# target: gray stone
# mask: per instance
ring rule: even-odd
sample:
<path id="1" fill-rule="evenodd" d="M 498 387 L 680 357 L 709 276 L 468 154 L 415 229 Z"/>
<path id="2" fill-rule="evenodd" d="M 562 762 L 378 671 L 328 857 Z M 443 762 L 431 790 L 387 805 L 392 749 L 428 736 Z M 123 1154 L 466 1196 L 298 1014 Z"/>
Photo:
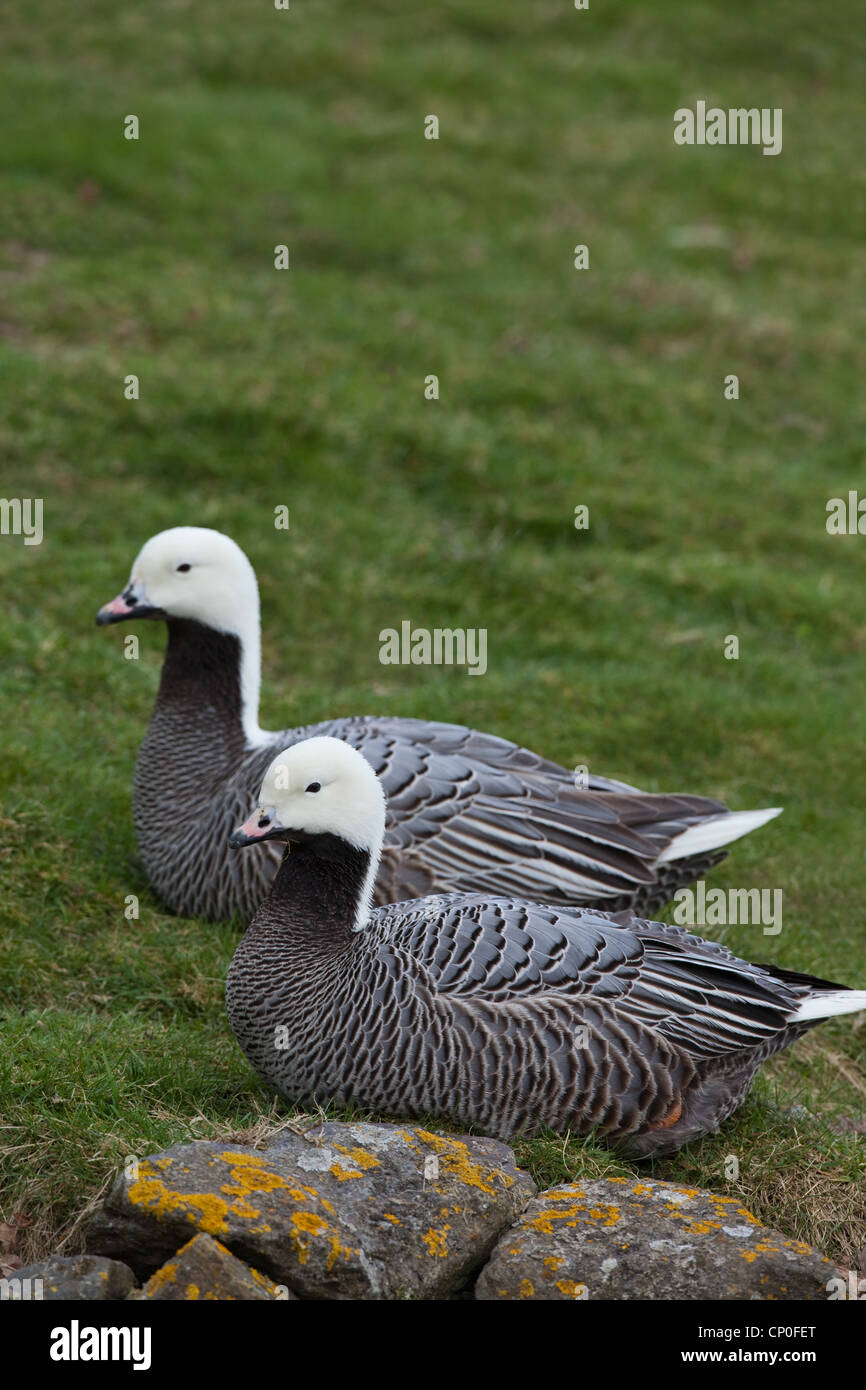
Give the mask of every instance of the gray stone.
<path id="1" fill-rule="evenodd" d="M 438 1298 L 457 1290 L 485 1260 L 501 1231 L 515 1220 L 537 1188 L 528 1176 L 517 1169 L 512 1150 L 494 1139 L 434 1134 L 416 1126 L 326 1123 L 304 1132 L 284 1131 L 263 1150 L 212 1141 L 177 1146 L 142 1161 L 137 1176 L 121 1175 L 87 1229 L 87 1249 L 124 1257 L 140 1274 L 149 1274 L 195 1232 L 208 1233 L 247 1263 L 304 1298 L 361 1299 Z"/>
<path id="2" fill-rule="evenodd" d="M 287 1290 L 278 1288 L 273 1282 L 239 1260 L 224 1246 L 207 1234 L 199 1234 L 182 1247 L 173 1258 L 156 1271 L 141 1291 L 133 1295 L 134 1299 L 152 1301 L 273 1301 L 294 1298 Z"/>
<path id="3" fill-rule="evenodd" d="M 541 1193 L 498 1243 L 476 1283 L 476 1299 L 607 1300 L 827 1300 L 827 1282 L 838 1274 L 834 1264 L 809 1246 L 763 1226 L 738 1199 L 676 1184 L 630 1178 L 613 1178 L 566 1184 Z"/>
<path id="4" fill-rule="evenodd" d="M 70 1256 L 53 1255 L 44 1260 L 15 1270 L 5 1283 L 6 1297 L 37 1301 L 91 1301 L 124 1300 L 137 1285 L 136 1277 L 128 1266 L 113 1259 L 103 1258 L 88 1254 Z"/>

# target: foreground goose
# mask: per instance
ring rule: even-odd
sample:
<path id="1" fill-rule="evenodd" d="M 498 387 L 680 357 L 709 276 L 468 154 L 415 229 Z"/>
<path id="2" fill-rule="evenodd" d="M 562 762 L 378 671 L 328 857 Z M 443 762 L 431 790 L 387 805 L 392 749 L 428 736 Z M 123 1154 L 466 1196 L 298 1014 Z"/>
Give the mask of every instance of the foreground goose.
<path id="1" fill-rule="evenodd" d="M 385 824 L 385 800 L 381 783 L 363 757 L 340 740 L 318 736 L 282 752 L 266 773 L 258 808 L 230 839 L 235 848 L 271 839 L 288 843 L 278 874 L 234 955 L 227 979 L 227 1013 L 237 1041 L 258 1073 L 292 1102 L 349 1102 L 398 1115 L 445 1115 L 503 1138 L 542 1126 L 625 1141 L 636 1155 L 669 1151 L 717 1127 L 744 1099 L 760 1063 L 826 1016 L 866 1008 L 866 994 L 805 976 L 749 963 L 680 929 L 635 918 L 480 895 L 442 895 L 372 909 L 371 898 Z"/>
<path id="2" fill-rule="evenodd" d="M 185 527 L 164 531 L 147 541 L 134 563 L 127 589 L 98 612 L 99 625 L 138 618 L 166 620 L 169 637 L 159 691 L 135 771 L 133 809 L 139 845 L 148 878 L 167 905 L 178 913 L 220 919 L 237 913 L 248 922 L 274 877 L 280 856 L 270 845 L 239 862 L 226 849 L 228 836 L 256 795 L 270 761 L 285 747 L 313 734 L 336 735 L 360 750 L 382 779 L 389 799 L 389 818 L 375 896 L 377 902 L 396 901 L 437 891 L 511 893 L 559 903 L 587 903 L 652 913 L 724 856 L 719 849 L 778 814 L 778 809 L 731 813 L 720 802 L 692 796 L 646 794 L 624 784 L 591 777 L 588 790 L 577 791 L 567 770 L 505 740 L 454 725 L 399 718 L 347 718 L 271 734 L 259 728 L 260 646 L 259 598 L 255 574 L 246 556 L 229 537 L 210 529 Z"/>

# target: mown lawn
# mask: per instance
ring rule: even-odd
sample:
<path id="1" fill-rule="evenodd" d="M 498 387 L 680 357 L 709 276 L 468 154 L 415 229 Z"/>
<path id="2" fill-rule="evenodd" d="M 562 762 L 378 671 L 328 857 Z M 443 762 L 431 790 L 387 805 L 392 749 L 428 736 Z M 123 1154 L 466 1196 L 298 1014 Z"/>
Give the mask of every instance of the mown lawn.
<path id="1" fill-rule="evenodd" d="M 652 789 L 705 791 L 738 807 L 784 804 L 784 816 L 739 846 L 712 883 L 784 890 L 784 930 L 730 927 L 725 940 L 741 953 L 866 988 L 863 773 L 866 539 L 826 534 L 826 500 L 862 486 L 866 317 L 862 163 L 866 45 L 855 0 L 817 12 L 808 0 L 759 0 L 744 8 L 671 0 L 574 11 L 566 1 L 469 0 L 443 5 L 296 3 L 285 13 L 235 0 L 154 0 L 147 6 L 8 0 L 0 114 L 6 134 L 0 198 L 0 449 L 3 496 L 44 498 L 44 543 L 0 535 L 3 835 L 0 1221 L 24 1213 L 18 1255 L 77 1248 L 79 1214 L 124 1159 L 187 1137 L 261 1129 L 291 1114 L 255 1080 L 228 1031 L 221 994 L 237 931 L 163 914 L 137 866 L 129 803 L 132 769 L 159 677 L 162 631 L 141 625 L 141 660 L 123 660 L 124 629 L 96 631 L 95 608 L 117 592 L 142 541 L 162 527 L 190 522 L 226 529 L 247 550 L 261 577 L 265 639 L 264 724 L 279 727 L 345 713 L 402 713 L 470 723 Z M 852 1264 L 865 1244 L 866 1016 L 827 1023 L 766 1069 L 750 1102 L 718 1135 L 655 1167 L 655 1174 L 738 1194 L 762 1218 Z M 674 146 L 673 111 L 696 103 L 784 108 L 784 152 Z M 378 632 L 407 618 L 417 625 L 488 629 L 488 673 L 380 666 Z M 588 1171 L 632 1171 L 597 1147 L 552 1136 L 517 1146 L 541 1182 Z M 272 268 L 276 244 L 290 246 L 291 270 Z M 575 244 L 590 246 L 590 270 L 573 269 Z M 740 400 L 723 399 L 727 374 L 740 376 Z M 276 506 L 291 508 L 289 532 L 273 529 Z M 128 113 L 140 119 L 138 142 L 121 137 Z M 140 376 L 140 400 L 123 398 L 128 374 Z M 439 141 L 422 138 L 429 113 L 440 119 Z M 140 896 L 140 919 L 124 918 L 126 895 Z M 439 376 L 440 400 L 424 400 L 427 375 Z M 590 506 L 589 531 L 572 524 L 579 503 Z M 727 635 L 739 637 L 739 660 L 722 655 Z"/>

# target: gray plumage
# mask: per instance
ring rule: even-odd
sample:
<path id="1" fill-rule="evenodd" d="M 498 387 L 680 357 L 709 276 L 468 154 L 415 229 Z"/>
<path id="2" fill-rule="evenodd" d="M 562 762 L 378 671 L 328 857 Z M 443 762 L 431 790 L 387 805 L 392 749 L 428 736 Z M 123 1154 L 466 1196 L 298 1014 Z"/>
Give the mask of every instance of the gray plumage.
<path id="1" fill-rule="evenodd" d="M 374 718 L 341 719 L 283 731 L 258 748 L 248 747 L 230 696 L 232 661 L 218 656 L 232 641 L 202 632 L 195 635 L 196 655 L 190 678 L 177 676 L 176 652 L 189 636 L 173 621 L 161 688 L 135 770 L 133 801 L 135 827 L 145 870 L 156 891 L 175 912 L 218 919 L 237 913 L 248 922 L 272 881 L 281 856 L 270 843 L 237 861 L 226 848 L 228 836 L 253 801 L 269 764 L 282 749 L 316 734 L 339 737 L 364 754 L 385 785 L 390 813 L 376 890 L 377 902 L 399 901 L 437 891 L 480 890 L 531 894 L 563 902 L 604 902 L 614 908 L 639 905 L 641 911 L 655 911 L 680 887 L 725 856 L 719 853 L 652 868 L 665 844 L 694 820 L 724 811 L 722 804 L 697 797 L 653 796 L 630 791 L 576 791 L 564 770 L 511 743 L 461 727 L 412 719 Z M 211 666 L 204 649 L 221 663 Z"/>
<path id="2" fill-rule="evenodd" d="M 255 797 L 269 763 L 285 747 L 317 733 L 337 736 L 361 751 L 382 779 L 389 799 L 389 819 L 376 889 L 376 902 L 398 901 L 432 892 L 483 892 L 652 913 L 725 856 L 718 847 L 775 813 L 729 813 L 721 802 L 698 796 L 646 794 L 626 784 L 592 776 L 587 790 L 578 790 L 564 768 L 506 740 L 452 724 L 389 717 L 347 718 L 267 734 L 258 729 L 258 594 L 252 567 L 233 541 L 219 533 L 199 528 L 178 528 L 150 539 L 137 559 L 128 589 L 99 612 L 101 624 L 139 616 L 166 620 L 169 637 L 158 695 L 134 773 L 133 808 L 138 842 L 147 878 L 171 910 L 188 915 L 249 920 L 273 879 L 280 855 L 268 844 L 237 862 L 226 849 L 229 833 Z M 659 862 L 678 835 L 695 826 L 708 827 L 698 852 Z"/>
<path id="3" fill-rule="evenodd" d="M 226 996 L 229 1019 L 239 1044 L 258 1073 L 290 1101 L 351 1103 L 397 1115 L 445 1115 L 503 1138 L 545 1127 L 627 1142 L 635 1155 L 668 1151 L 718 1126 L 743 1100 L 761 1063 L 816 1022 L 791 1018 L 805 1000 L 837 998 L 842 987 L 739 960 L 725 947 L 635 916 L 471 894 L 443 895 L 373 909 L 360 930 L 355 928 L 371 855 L 333 833 L 309 833 L 300 824 L 272 887 L 237 949 L 229 971 Z M 243 827 L 253 835 L 278 833 L 264 812 Z"/>

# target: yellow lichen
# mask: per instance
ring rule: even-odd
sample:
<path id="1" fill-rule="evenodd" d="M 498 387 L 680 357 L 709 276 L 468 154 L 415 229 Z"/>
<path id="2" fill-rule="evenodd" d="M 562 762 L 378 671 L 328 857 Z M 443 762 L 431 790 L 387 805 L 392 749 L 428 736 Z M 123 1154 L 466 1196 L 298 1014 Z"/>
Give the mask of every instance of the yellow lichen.
<path id="1" fill-rule="evenodd" d="M 172 1214 L 181 1214 L 199 1230 L 214 1236 L 228 1235 L 228 1214 L 251 1222 L 261 1216 L 259 1209 L 249 1201 L 249 1193 L 283 1193 L 302 1208 L 290 1217 L 295 1227 L 292 1237 L 301 1265 L 308 1260 L 310 1237 L 322 1236 L 330 1230 L 327 1220 L 309 1208 L 311 1201 L 331 1214 L 334 1206 L 314 1188 L 281 1176 L 270 1169 L 266 1160 L 257 1155 L 225 1151 L 217 1155 L 218 1161 L 231 1165 L 230 1180 L 219 1188 L 226 1198 L 211 1193 L 181 1192 L 169 1188 L 147 1163 L 141 1165 L 138 1179 L 128 1187 L 129 1200 L 134 1205 L 148 1208 L 160 1221 Z M 339 1258 L 349 1259 L 356 1251 L 351 1247 L 342 1245 L 338 1237 L 331 1232 L 326 1265 L 329 1271 Z M 361 1153 L 368 1168 L 377 1162 L 359 1150 L 351 1150 L 353 1160 Z M 272 1228 L 266 1223 L 248 1227 L 251 1232 L 266 1233 Z M 398 1219 L 389 1214 L 389 1219 L 399 1224 Z"/>
<path id="2" fill-rule="evenodd" d="M 199 1288 L 193 1283 L 188 1283 L 186 1291 L 185 1298 L 189 1300 L 198 1300 L 199 1296 Z"/>
<path id="3" fill-rule="evenodd" d="M 177 1271 L 177 1267 L 176 1263 L 168 1263 L 153 1274 L 147 1284 L 147 1293 L 152 1294 L 166 1285 L 174 1282 Z"/>
<path id="4" fill-rule="evenodd" d="M 260 1217 L 261 1211 L 248 1201 L 248 1194 L 259 1192 L 263 1193 L 284 1192 L 296 1203 L 306 1205 L 311 1197 L 329 1212 L 333 1213 L 334 1208 L 328 1200 L 320 1196 L 315 1188 L 281 1176 L 269 1169 L 265 1160 L 256 1155 L 248 1155 L 225 1151 L 218 1156 L 222 1161 L 231 1164 L 231 1182 L 222 1185 L 220 1190 L 236 1199 L 230 1210 L 237 1216 L 251 1220 Z M 270 1226 L 264 1223 L 251 1229 L 259 1233 L 270 1231 Z"/>
<path id="5" fill-rule="evenodd" d="M 244 1219 L 252 1220 L 258 1218 L 261 1214 L 260 1209 L 255 1207 L 242 1195 L 238 1195 L 236 1189 L 228 1185 L 221 1187 L 222 1191 L 236 1196 L 236 1199 L 231 1208 L 232 1213 Z"/>
<path id="6" fill-rule="evenodd" d="M 340 1182 L 361 1177 L 362 1173 L 356 1169 L 354 1170 L 344 1169 L 337 1160 L 330 1167 L 329 1172 Z"/>
<path id="7" fill-rule="evenodd" d="M 329 1237 L 330 1250 L 326 1263 L 326 1271 L 330 1273 L 336 1263 L 337 1259 L 341 1257 L 346 1260 L 350 1259 L 352 1255 L 359 1253 L 356 1249 L 342 1245 L 335 1233 Z"/>
<path id="8" fill-rule="evenodd" d="M 540 1233 L 549 1235 L 553 1234 L 553 1221 L 564 1221 L 568 1226 L 576 1223 L 567 1219 L 576 1217 L 578 1209 L 577 1204 L 571 1208 L 559 1211 L 551 1210 L 543 1211 L 532 1217 L 526 1218 L 523 1223 L 526 1228 Z"/>
<path id="9" fill-rule="evenodd" d="M 305 1211 L 293 1214 L 292 1221 L 297 1229 L 290 1234 L 297 1252 L 299 1263 L 304 1266 L 309 1259 L 310 1247 L 309 1237 L 315 1237 L 327 1235 L 329 1250 L 326 1262 L 326 1270 L 330 1272 L 339 1257 L 347 1260 L 354 1254 L 359 1253 L 354 1248 L 342 1245 L 338 1237 L 323 1218 L 312 1212 Z"/>
<path id="10" fill-rule="evenodd" d="M 589 1211 L 589 1215 L 592 1219 L 602 1221 L 607 1228 L 614 1225 L 620 1220 L 620 1211 L 615 1205 L 608 1205 L 603 1208 L 593 1208 Z"/>
<path id="11" fill-rule="evenodd" d="M 201 1230 L 210 1234 L 227 1234 L 229 1229 L 226 1219 L 229 1208 L 228 1202 L 210 1193 L 181 1193 L 171 1190 L 158 1178 L 147 1173 L 130 1185 L 127 1195 L 132 1205 L 145 1207 L 153 1212 L 157 1220 L 162 1220 L 171 1214 L 180 1213 Z"/>
<path id="12" fill-rule="evenodd" d="M 417 1153 L 416 1137 L 439 1158 L 440 1178 L 449 1177 L 492 1196 L 496 1190 L 492 1180 L 497 1179 L 505 1187 L 513 1186 L 514 1178 L 498 1169 L 486 1169 L 471 1159 L 467 1145 L 463 1142 L 418 1129 L 414 1135 L 406 1130 L 400 1133 Z"/>
<path id="13" fill-rule="evenodd" d="M 277 1174 L 269 1170 L 257 1156 L 226 1152 L 219 1155 L 221 1160 L 232 1165 L 231 1172 L 231 1184 L 222 1185 L 220 1190 L 243 1199 L 253 1192 L 263 1192 L 267 1193 L 287 1188 L 291 1189 L 291 1184 Z M 259 1216 L 259 1211 L 245 1211 L 238 1214 Z"/>
<path id="14" fill-rule="evenodd" d="M 130 1184 L 127 1195 L 132 1205 L 148 1207 L 160 1221 L 172 1213 L 181 1213 L 200 1230 L 212 1235 L 228 1233 L 228 1213 L 245 1220 L 254 1220 L 262 1214 L 248 1199 L 248 1193 L 284 1191 L 297 1202 L 304 1203 L 312 1196 L 319 1200 L 315 1189 L 303 1187 L 268 1170 L 257 1156 L 228 1152 L 219 1155 L 220 1160 L 231 1164 L 231 1181 L 221 1186 L 220 1191 L 235 1201 L 224 1200 L 213 1193 L 185 1193 L 169 1188 L 146 1162 L 140 1166 L 138 1179 Z M 333 1210 L 330 1203 L 321 1198 L 322 1207 Z M 270 1228 L 262 1225 L 257 1230 L 266 1231 Z"/>
<path id="15" fill-rule="evenodd" d="M 737 1215 L 747 1220 L 749 1223 L 759 1227 L 763 1225 L 760 1220 L 749 1211 L 740 1205 L 737 1210 Z"/>
<path id="16" fill-rule="evenodd" d="M 443 1258 L 448 1254 L 447 1241 L 447 1234 L 451 1227 L 447 1224 L 438 1231 L 431 1227 L 422 1237 L 423 1242 L 427 1245 L 429 1256 Z"/>
<path id="17" fill-rule="evenodd" d="M 581 1297 L 585 1291 L 585 1285 L 577 1283 L 575 1280 L 566 1280 L 557 1281 L 555 1287 L 566 1297 L 577 1299 Z"/>
<path id="18" fill-rule="evenodd" d="M 518 1293 L 521 1300 L 534 1297 L 534 1286 L 528 1278 L 524 1278 L 520 1283 Z"/>
<path id="19" fill-rule="evenodd" d="M 328 1224 L 323 1218 L 312 1212 L 304 1211 L 293 1214 L 291 1220 L 298 1229 L 313 1235 L 317 1235 L 328 1229 Z"/>
<path id="20" fill-rule="evenodd" d="M 267 1291 L 270 1295 L 275 1296 L 277 1291 L 276 1285 L 269 1279 L 254 1268 L 250 1267 L 250 1272 L 255 1282 Z"/>
<path id="21" fill-rule="evenodd" d="M 303 1211 L 293 1214 L 291 1220 L 296 1229 L 290 1234 L 298 1256 L 298 1261 L 303 1266 L 308 1262 L 310 1241 L 305 1237 L 311 1236 L 315 1237 L 328 1229 L 328 1224 L 323 1218 L 312 1212 Z"/>
<path id="22" fill-rule="evenodd" d="M 380 1160 L 363 1149 L 359 1147 L 349 1148 L 339 1144 L 333 1145 L 337 1150 L 350 1158 L 361 1170 L 366 1171 L 374 1167 L 380 1166 Z"/>

